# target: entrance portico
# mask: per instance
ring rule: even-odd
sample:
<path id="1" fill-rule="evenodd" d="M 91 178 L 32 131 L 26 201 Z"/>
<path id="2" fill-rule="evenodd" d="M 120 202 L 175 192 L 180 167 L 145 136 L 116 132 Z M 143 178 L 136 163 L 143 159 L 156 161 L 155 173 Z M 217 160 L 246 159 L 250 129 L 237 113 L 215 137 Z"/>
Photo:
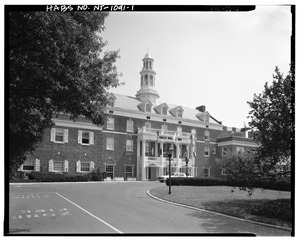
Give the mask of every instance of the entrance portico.
<path id="1" fill-rule="evenodd" d="M 137 180 L 156 180 L 158 176 L 169 174 L 169 162 L 167 156 L 167 150 L 172 146 L 173 152 L 171 163 L 171 173 L 178 172 L 182 172 L 186 173 L 186 157 L 188 160 L 188 172 L 190 176 L 196 176 L 195 159 L 194 153 L 195 151 L 195 138 L 193 134 L 179 131 L 171 131 L 160 129 L 147 128 L 145 126 L 138 130 L 137 147 Z"/>

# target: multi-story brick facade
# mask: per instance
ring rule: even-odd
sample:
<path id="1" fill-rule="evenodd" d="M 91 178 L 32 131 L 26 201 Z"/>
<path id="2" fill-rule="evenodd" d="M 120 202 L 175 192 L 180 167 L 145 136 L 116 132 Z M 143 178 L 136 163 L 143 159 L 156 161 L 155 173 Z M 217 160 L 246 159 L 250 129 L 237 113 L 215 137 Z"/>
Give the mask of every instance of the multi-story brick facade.
<path id="1" fill-rule="evenodd" d="M 93 170 L 104 172 L 113 179 L 134 177 L 138 180 L 156 180 L 158 176 L 169 173 L 167 151 L 172 148 L 172 172 L 188 172 L 189 176 L 208 177 L 220 177 L 226 174 L 218 161 L 226 151 L 241 152 L 256 146 L 252 139 L 246 137 L 246 133 L 236 128 L 229 128 L 224 126 L 205 110 L 205 106 L 201 106 L 194 109 L 165 103 L 158 102 L 159 96 L 155 88 L 155 78 L 156 74 L 153 68 L 153 59 L 148 53 L 143 60 L 143 67 L 141 73 L 141 88 L 134 97 L 110 93 L 110 105 L 106 108 L 109 115 L 107 123 L 100 128 L 82 118 L 75 122 L 71 121 L 67 115 L 60 115 L 53 119 L 55 126 L 51 129 L 46 130 L 43 140 L 38 146 L 35 151 L 18 170 L 26 172 L 34 171 L 63 173 L 70 175 L 89 172 Z"/>

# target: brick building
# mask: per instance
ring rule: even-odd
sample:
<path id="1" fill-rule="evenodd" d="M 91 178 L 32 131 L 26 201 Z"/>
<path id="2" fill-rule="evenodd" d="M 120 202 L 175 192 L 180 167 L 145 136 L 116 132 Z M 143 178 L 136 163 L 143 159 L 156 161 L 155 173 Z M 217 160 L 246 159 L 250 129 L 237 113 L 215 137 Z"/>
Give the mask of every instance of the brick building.
<path id="1" fill-rule="evenodd" d="M 237 128 L 231 128 L 224 126 L 207 111 L 204 105 L 194 108 L 190 108 L 172 104 L 159 102 L 159 96 L 155 88 L 156 74 L 153 67 L 154 59 L 147 53 L 143 59 L 143 65 L 140 74 L 140 80 L 141 86 L 135 97 L 109 93 L 110 105 L 106 108 L 109 115 L 107 123 L 99 128 L 83 118 L 75 122 L 71 121 L 67 115 L 60 115 L 53 119 L 55 126 L 45 131 L 44 139 L 38 146 L 33 154 L 29 155 L 19 170 L 25 173 L 33 171 L 63 173 L 70 175 L 90 172 L 95 169 L 105 173 L 112 179 L 133 178 L 137 180 L 156 180 L 159 175 L 166 175 L 169 170 L 169 164 L 166 152 L 172 147 L 173 156 L 171 164 L 172 172 L 188 172 L 189 176 L 206 177 L 222 177 L 226 174 L 217 159 L 222 157 L 227 151 L 236 152 L 243 152 L 256 146 L 252 139 L 244 132 Z"/>

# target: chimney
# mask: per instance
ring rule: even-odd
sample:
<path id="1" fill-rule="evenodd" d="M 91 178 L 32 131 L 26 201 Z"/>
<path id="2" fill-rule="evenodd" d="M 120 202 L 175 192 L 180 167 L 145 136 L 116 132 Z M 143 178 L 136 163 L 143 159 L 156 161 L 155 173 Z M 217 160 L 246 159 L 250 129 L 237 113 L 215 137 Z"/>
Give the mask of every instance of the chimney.
<path id="1" fill-rule="evenodd" d="M 205 105 L 201 105 L 201 106 L 195 108 L 201 112 L 205 112 Z"/>

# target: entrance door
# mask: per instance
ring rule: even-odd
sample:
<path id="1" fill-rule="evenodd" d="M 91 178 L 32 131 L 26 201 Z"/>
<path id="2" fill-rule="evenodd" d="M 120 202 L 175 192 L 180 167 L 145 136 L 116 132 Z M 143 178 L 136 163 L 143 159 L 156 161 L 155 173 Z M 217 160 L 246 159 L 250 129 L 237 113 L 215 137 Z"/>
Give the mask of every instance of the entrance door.
<path id="1" fill-rule="evenodd" d="M 158 177 L 159 173 L 159 168 L 157 167 L 150 166 L 146 168 L 148 169 L 147 172 L 148 175 L 147 176 L 149 181 L 156 181 Z"/>

